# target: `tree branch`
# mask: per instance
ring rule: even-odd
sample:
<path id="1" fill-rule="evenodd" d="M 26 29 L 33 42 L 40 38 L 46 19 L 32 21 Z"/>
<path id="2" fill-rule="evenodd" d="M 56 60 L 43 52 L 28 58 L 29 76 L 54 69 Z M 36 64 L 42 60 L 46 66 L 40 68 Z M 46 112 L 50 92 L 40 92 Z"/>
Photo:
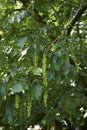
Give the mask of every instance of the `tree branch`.
<path id="1" fill-rule="evenodd" d="M 75 24 L 86 10 L 87 8 L 87 2 L 84 6 L 80 6 L 77 12 L 73 18 L 70 22 L 68 26 L 66 27 L 67 29 L 67 35 L 71 35 L 70 34 Z"/>

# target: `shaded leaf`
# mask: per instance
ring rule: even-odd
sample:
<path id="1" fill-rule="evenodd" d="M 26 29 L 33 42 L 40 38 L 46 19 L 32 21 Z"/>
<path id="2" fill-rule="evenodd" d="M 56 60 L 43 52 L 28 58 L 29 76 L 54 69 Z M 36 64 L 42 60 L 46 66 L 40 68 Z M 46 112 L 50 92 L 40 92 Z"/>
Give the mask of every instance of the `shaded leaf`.
<path id="1" fill-rule="evenodd" d="M 70 65 L 70 70 L 69 75 L 71 78 L 75 78 L 76 74 L 76 68 L 72 65 Z"/>
<path id="2" fill-rule="evenodd" d="M 0 97 L 2 97 L 6 96 L 7 92 L 6 91 L 6 84 L 2 83 L 0 83 Z"/>
<path id="3" fill-rule="evenodd" d="M 47 78 L 49 81 L 53 79 L 55 74 L 54 70 L 52 69 L 47 69 Z"/>
<path id="4" fill-rule="evenodd" d="M 23 88 L 22 84 L 19 82 L 15 82 L 12 87 L 11 90 L 13 93 L 18 93 L 22 92 Z"/>
<path id="5" fill-rule="evenodd" d="M 32 87 L 32 91 L 33 95 L 36 100 L 39 100 L 42 94 L 42 86 L 37 82 L 33 82 Z"/>
<path id="6" fill-rule="evenodd" d="M 59 72 L 57 70 L 55 73 L 55 80 L 58 84 L 61 80 L 61 76 Z"/>
<path id="7" fill-rule="evenodd" d="M 65 61 L 62 67 L 62 72 L 65 76 L 66 75 L 69 73 L 70 69 L 70 65 L 69 61 Z"/>
<path id="8" fill-rule="evenodd" d="M 63 59 L 61 57 L 57 57 L 56 54 L 53 58 L 53 62 L 55 66 L 56 69 L 58 69 L 62 66 L 63 62 Z"/>
<path id="9" fill-rule="evenodd" d="M 3 119 L 3 120 L 7 120 L 12 121 L 13 117 L 13 109 L 12 104 L 9 103 L 5 105 L 7 106 L 5 107 L 6 109 Z"/>
<path id="10" fill-rule="evenodd" d="M 22 48 L 23 48 L 27 40 L 27 37 L 25 36 L 21 36 L 18 40 L 18 46 Z"/>

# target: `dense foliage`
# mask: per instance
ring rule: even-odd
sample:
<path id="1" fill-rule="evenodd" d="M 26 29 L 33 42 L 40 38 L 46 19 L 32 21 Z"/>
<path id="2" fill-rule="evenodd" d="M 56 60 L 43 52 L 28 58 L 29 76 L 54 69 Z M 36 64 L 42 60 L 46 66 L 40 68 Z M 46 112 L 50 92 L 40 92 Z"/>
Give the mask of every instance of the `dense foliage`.
<path id="1" fill-rule="evenodd" d="M 20 129 L 24 130 L 30 125 L 40 124 L 43 128 L 50 130 L 51 126 L 55 127 L 55 130 L 83 130 L 87 129 L 87 72 L 87 10 L 87 0 L 4 0 L 0 0 L 0 63 L 0 126 L 4 127 L 5 130 L 16 129 Z"/>

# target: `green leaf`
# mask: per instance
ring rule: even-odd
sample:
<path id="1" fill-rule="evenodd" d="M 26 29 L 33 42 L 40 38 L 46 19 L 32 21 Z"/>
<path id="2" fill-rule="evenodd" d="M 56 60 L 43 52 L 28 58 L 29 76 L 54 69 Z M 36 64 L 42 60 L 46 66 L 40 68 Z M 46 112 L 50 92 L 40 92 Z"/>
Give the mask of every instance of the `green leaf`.
<path id="1" fill-rule="evenodd" d="M 18 46 L 22 48 L 23 48 L 27 40 L 27 37 L 25 36 L 21 36 L 18 40 Z"/>
<path id="2" fill-rule="evenodd" d="M 57 70 L 55 73 L 55 80 L 58 84 L 61 80 L 61 76 L 59 72 Z"/>
<path id="3" fill-rule="evenodd" d="M 12 103 L 7 103 L 5 107 L 6 109 L 5 114 L 3 120 L 7 120 L 12 121 L 13 115 L 13 110 Z"/>
<path id="4" fill-rule="evenodd" d="M 0 83 L 0 97 L 2 97 L 6 96 L 6 84 L 2 83 Z"/>
<path id="5" fill-rule="evenodd" d="M 41 26 L 40 30 L 41 28 L 41 32 L 42 30 L 45 34 L 47 30 L 47 26 Z"/>
<path id="6" fill-rule="evenodd" d="M 32 92 L 35 99 L 38 100 L 41 98 L 42 92 L 42 86 L 37 82 L 35 80 L 32 84 Z"/>
<path id="7" fill-rule="evenodd" d="M 69 61 L 65 61 L 62 67 L 62 72 L 65 76 L 66 75 L 69 73 L 70 69 L 70 65 Z"/>
<path id="8" fill-rule="evenodd" d="M 49 68 L 48 70 L 47 68 L 47 78 L 49 81 L 53 79 L 55 74 L 54 70 Z"/>
<path id="9" fill-rule="evenodd" d="M 18 93 L 22 92 L 23 88 L 22 84 L 19 82 L 15 82 L 12 87 L 11 90 L 13 93 Z"/>
<path id="10" fill-rule="evenodd" d="M 55 67 L 57 70 L 61 67 L 63 63 L 63 59 L 61 57 L 57 57 L 56 54 L 53 58 L 53 62 L 55 66 Z"/>
<path id="11" fill-rule="evenodd" d="M 70 65 L 70 69 L 69 76 L 70 77 L 74 79 L 76 75 L 76 68 L 72 65 Z"/>

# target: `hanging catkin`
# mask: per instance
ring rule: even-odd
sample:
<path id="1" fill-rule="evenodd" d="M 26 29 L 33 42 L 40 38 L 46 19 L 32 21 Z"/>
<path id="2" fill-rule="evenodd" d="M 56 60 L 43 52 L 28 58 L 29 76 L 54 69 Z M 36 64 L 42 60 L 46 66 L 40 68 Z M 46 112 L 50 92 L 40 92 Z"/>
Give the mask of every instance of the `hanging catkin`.
<path id="1" fill-rule="evenodd" d="M 44 93 L 43 97 L 45 106 L 47 106 L 47 96 L 48 98 L 47 89 L 46 91 L 47 85 L 47 77 L 46 73 L 47 61 L 47 56 L 44 52 L 42 62 L 43 75 L 43 83 L 45 87 L 46 87 Z"/>
<path id="2" fill-rule="evenodd" d="M 48 94 L 46 90 L 45 89 L 43 97 L 44 101 L 44 105 L 47 106 L 47 104 Z"/>
<path id="3" fill-rule="evenodd" d="M 27 94 L 27 98 L 28 102 L 27 107 L 28 117 L 30 117 L 32 104 L 32 92 L 30 92 Z"/>
<path id="4" fill-rule="evenodd" d="M 20 120 L 22 124 L 23 118 L 23 100 L 21 98 L 20 103 Z"/>
<path id="5" fill-rule="evenodd" d="M 43 75 L 43 83 L 46 87 L 47 85 L 47 80 L 46 71 L 46 67 L 47 57 L 45 53 L 43 55 L 42 63 Z"/>
<path id="6" fill-rule="evenodd" d="M 19 108 L 19 95 L 16 95 L 15 98 L 15 108 Z"/>

